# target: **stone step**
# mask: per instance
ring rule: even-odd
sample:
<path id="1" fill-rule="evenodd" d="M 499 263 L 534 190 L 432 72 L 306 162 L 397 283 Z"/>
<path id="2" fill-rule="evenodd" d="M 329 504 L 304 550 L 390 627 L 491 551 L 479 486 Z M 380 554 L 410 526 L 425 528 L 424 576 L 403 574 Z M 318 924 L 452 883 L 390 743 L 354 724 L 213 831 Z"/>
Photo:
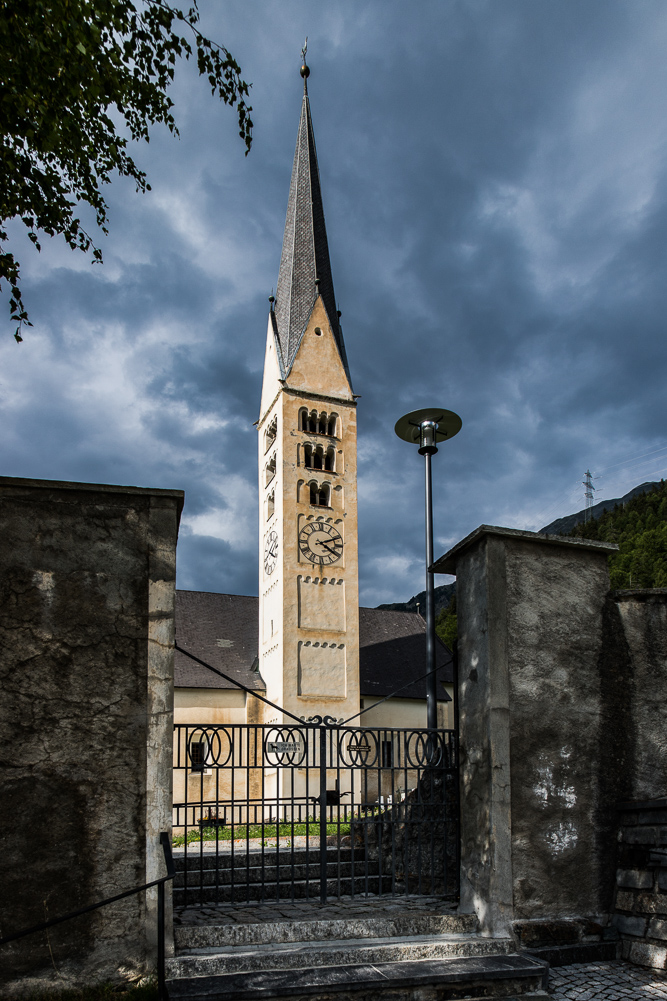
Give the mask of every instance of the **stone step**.
<path id="1" fill-rule="evenodd" d="M 187 890 L 183 887 L 173 887 L 173 906 L 193 905 L 218 902 L 224 903 L 233 902 L 239 903 L 265 900 L 318 899 L 320 891 L 318 870 L 318 876 L 309 880 L 293 882 L 287 878 L 284 883 L 270 883 L 266 881 L 254 883 L 237 881 L 234 885 L 188 886 Z M 392 876 L 375 876 L 327 879 L 327 896 L 332 897 L 353 895 L 358 897 L 375 896 L 381 893 L 390 894 L 392 890 Z"/>
<path id="2" fill-rule="evenodd" d="M 352 939 L 405 938 L 417 936 L 435 936 L 472 934 L 478 931 L 478 922 L 475 914 L 439 913 L 426 910 L 412 911 L 405 909 L 391 915 L 373 916 L 356 914 L 352 917 L 284 919 L 269 912 L 270 920 L 252 921 L 253 913 L 242 912 L 243 922 L 226 921 L 216 924 L 213 918 L 201 923 L 187 921 L 174 925 L 175 948 L 178 953 L 194 950 L 251 945 L 294 943 L 316 943 Z"/>
<path id="3" fill-rule="evenodd" d="M 354 996 L 355 1001 L 445 1001 L 463 996 L 516 998 L 538 990 L 543 986 L 547 968 L 536 960 L 514 954 L 418 960 L 299 968 L 171 979 L 167 981 L 167 992 L 171 1001 L 270 1001 L 275 998 L 308 996 L 314 1001 L 328 1001 L 333 995 Z"/>
<path id="4" fill-rule="evenodd" d="M 320 861 L 308 865 L 302 864 L 298 865 L 284 864 L 279 866 L 269 865 L 246 868 L 240 866 L 221 868 L 210 867 L 201 869 L 189 868 L 185 871 L 177 872 L 172 885 L 177 888 L 184 887 L 186 876 L 188 887 L 195 888 L 214 885 L 227 886 L 232 884 L 261 883 L 274 884 L 278 882 L 285 884 L 293 881 L 320 880 Z M 379 862 L 356 861 L 352 863 L 338 863 L 334 861 L 327 861 L 327 878 L 332 879 L 339 877 L 355 877 L 375 876 L 379 875 Z"/>
<path id="5" fill-rule="evenodd" d="M 177 978 L 215 976 L 233 973 L 323 967 L 333 967 L 460 957 L 499 955 L 513 953 L 514 943 L 511 938 L 497 939 L 476 935 L 451 933 L 437 936 L 427 935 L 403 937 L 349 939 L 317 942 L 300 942 L 191 949 L 187 952 L 180 952 L 175 958 L 168 960 L 168 977 Z"/>
<path id="6" fill-rule="evenodd" d="M 321 851 L 318 847 L 294 850 L 286 849 L 281 850 L 267 849 L 263 852 L 259 848 L 247 851 L 243 848 L 234 851 L 209 849 L 201 851 L 190 846 L 191 850 L 186 853 L 178 849 L 174 851 L 174 865 L 177 873 L 185 870 L 247 868 L 277 865 L 293 865 L 319 864 Z M 326 851 L 328 862 L 350 863 L 351 861 L 362 862 L 366 856 L 362 847 L 357 849 L 328 847 Z"/>
<path id="7" fill-rule="evenodd" d="M 607 962 L 620 958 L 620 942 L 614 941 L 601 941 L 597 942 L 585 942 L 556 946 L 549 946 L 527 949 L 526 954 L 547 962 L 550 967 L 556 967 L 582 963 Z"/>

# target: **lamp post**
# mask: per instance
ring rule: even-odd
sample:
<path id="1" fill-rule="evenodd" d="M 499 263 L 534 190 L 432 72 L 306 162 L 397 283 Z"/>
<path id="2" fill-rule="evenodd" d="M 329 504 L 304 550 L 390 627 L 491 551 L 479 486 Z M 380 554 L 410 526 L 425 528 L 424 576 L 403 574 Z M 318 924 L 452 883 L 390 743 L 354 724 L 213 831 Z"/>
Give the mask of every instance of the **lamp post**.
<path id="1" fill-rule="evenodd" d="M 420 445 L 418 450 L 425 458 L 425 512 L 426 546 L 426 669 L 429 673 L 427 677 L 427 728 L 437 729 L 437 700 L 435 640 L 434 577 L 429 568 L 433 563 L 433 532 L 431 456 L 438 451 L 437 444 L 456 435 L 463 425 L 459 416 L 453 412 L 442 408 L 425 408 L 406 414 L 398 420 L 395 426 L 395 433 L 403 440 Z"/>

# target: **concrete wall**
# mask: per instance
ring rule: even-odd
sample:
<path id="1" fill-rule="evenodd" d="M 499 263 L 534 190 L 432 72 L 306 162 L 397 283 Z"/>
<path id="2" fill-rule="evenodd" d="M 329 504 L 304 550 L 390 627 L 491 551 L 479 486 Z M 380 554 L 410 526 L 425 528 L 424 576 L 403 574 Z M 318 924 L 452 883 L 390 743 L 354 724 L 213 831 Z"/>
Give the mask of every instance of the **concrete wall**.
<path id="1" fill-rule="evenodd" d="M 667 796 L 667 726 L 665 722 L 667 699 L 667 589 L 612 592 L 609 598 L 610 607 L 608 614 L 610 623 L 608 647 L 616 646 L 615 653 L 625 680 L 624 701 L 630 715 L 625 729 L 628 751 L 627 763 L 628 785 L 621 798 L 645 800 Z M 616 642 L 619 624 L 622 634 Z"/>
<path id="2" fill-rule="evenodd" d="M 176 538 L 184 494 L 174 491 L 0 478 L 0 648 L 2 764 L 0 782 L 3 822 L 0 832 L 0 933 L 7 934 L 93 902 L 164 874 L 159 831 L 170 830 L 174 595 Z M 8 997 L 47 981 L 61 987 L 69 981 L 110 979 L 154 965 L 156 891 L 148 892 L 1 948 L 2 992 Z"/>
<path id="3" fill-rule="evenodd" d="M 607 557 L 616 547 L 607 544 L 483 526 L 438 561 L 437 570 L 456 574 L 459 635 L 462 845 L 461 896 L 463 909 L 476 911 L 487 934 L 500 934 L 517 921 L 589 916 L 608 917 L 613 903 L 617 832 L 617 802 L 666 795 L 667 751 L 664 705 L 667 700 L 667 592 L 609 592 Z"/>
<path id="4" fill-rule="evenodd" d="M 517 919 L 608 912 L 613 876 L 613 807 L 605 819 L 606 828 L 600 836 L 599 776 L 614 749 L 604 730 L 599 697 L 602 641 L 602 613 L 608 588 L 607 545 L 568 540 L 551 541 L 540 535 L 484 526 L 457 546 L 440 564 L 442 569 L 457 573 L 461 744 L 462 902 L 465 909 L 477 911 L 488 934 L 501 934 Z"/>

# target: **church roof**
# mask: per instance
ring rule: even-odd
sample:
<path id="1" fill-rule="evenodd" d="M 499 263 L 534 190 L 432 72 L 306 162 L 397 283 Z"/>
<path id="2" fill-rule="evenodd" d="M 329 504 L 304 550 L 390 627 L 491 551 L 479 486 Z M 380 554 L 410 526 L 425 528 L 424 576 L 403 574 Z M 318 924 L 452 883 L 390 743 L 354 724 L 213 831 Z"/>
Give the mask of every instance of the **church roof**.
<path id="1" fill-rule="evenodd" d="M 253 690 L 264 690 L 265 684 L 257 670 L 259 601 L 258 597 L 176 590 L 176 641 L 183 648 Z M 418 614 L 360 607 L 360 680 L 362 697 L 383 698 L 405 685 L 411 678 L 425 673 L 425 622 Z M 175 657 L 175 686 L 181 688 L 232 689 L 236 686 L 196 663 L 177 650 Z M 438 679 L 452 683 L 451 654 L 441 642 L 436 640 Z M 412 683 L 398 697 L 426 699 L 426 681 Z M 438 696 L 446 701 L 445 690 L 438 684 Z"/>
<path id="2" fill-rule="evenodd" d="M 175 608 L 176 641 L 178 645 L 253 690 L 265 690 L 265 683 L 253 667 L 257 659 L 258 643 L 258 597 L 177 590 Z M 201 666 L 177 650 L 175 654 L 175 687 L 190 688 L 236 689 L 235 685 Z"/>
<path id="3" fill-rule="evenodd" d="M 318 164 L 306 83 L 304 79 L 304 92 L 290 187 L 280 267 L 274 308 L 278 339 L 285 371 L 289 373 L 319 292 L 322 298 L 346 373 L 349 381 L 350 377 L 342 333 L 337 313 L 323 208 Z"/>

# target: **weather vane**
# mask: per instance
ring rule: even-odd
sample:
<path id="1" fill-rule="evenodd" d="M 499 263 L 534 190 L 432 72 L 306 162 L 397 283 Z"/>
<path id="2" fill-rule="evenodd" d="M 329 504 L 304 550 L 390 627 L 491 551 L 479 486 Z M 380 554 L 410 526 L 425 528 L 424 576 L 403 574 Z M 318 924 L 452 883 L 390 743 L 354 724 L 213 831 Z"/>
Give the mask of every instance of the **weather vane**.
<path id="1" fill-rule="evenodd" d="M 307 35 L 303 47 L 301 51 L 302 59 L 302 64 L 300 69 L 300 73 L 305 82 L 310 73 L 309 67 L 306 65 L 306 59 L 308 38 Z"/>

